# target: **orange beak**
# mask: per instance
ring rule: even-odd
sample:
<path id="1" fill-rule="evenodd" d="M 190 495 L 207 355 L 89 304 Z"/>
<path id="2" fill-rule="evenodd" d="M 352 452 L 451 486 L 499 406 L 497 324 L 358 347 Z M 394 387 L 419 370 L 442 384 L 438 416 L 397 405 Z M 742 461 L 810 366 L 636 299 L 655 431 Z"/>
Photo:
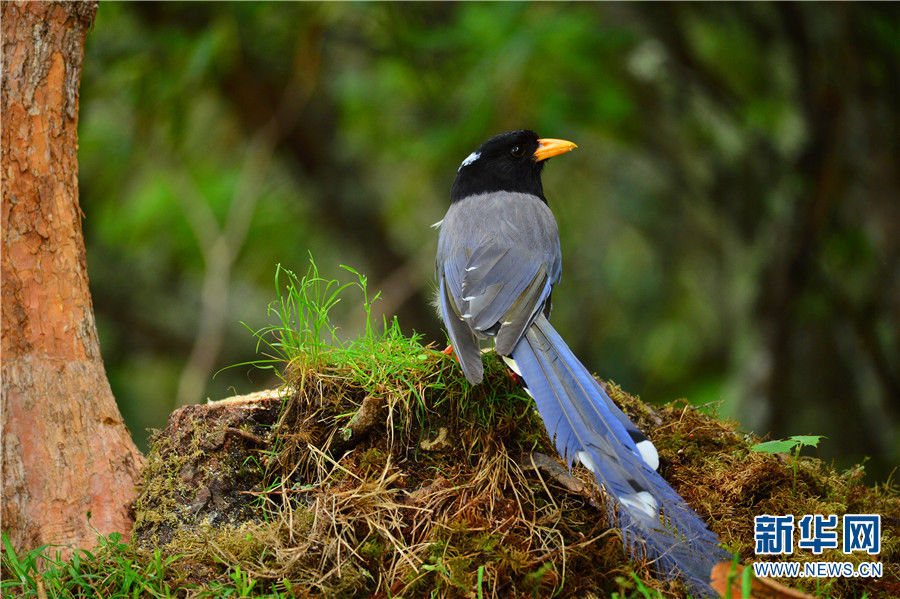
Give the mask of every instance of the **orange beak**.
<path id="1" fill-rule="evenodd" d="M 538 139 L 539 147 L 534 153 L 534 157 L 536 161 L 541 161 L 551 157 L 565 153 L 577 148 L 576 144 L 570 141 L 548 138 Z"/>

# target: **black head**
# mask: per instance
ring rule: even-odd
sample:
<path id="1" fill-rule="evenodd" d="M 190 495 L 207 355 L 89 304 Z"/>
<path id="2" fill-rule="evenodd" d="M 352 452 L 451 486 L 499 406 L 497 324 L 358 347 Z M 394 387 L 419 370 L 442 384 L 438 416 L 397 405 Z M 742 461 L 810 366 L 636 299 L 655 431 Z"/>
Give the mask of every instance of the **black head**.
<path id="1" fill-rule="evenodd" d="M 476 194 L 500 191 L 528 193 L 537 196 L 546 201 L 542 190 L 541 174 L 544 159 L 573 149 L 575 144 L 561 140 L 549 139 L 539 139 L 535 132 L 528 130 L 515 130 L 498 135 L 485 142 L 462 162 L 451 190 L 451 202 L 455 202 Z"/>

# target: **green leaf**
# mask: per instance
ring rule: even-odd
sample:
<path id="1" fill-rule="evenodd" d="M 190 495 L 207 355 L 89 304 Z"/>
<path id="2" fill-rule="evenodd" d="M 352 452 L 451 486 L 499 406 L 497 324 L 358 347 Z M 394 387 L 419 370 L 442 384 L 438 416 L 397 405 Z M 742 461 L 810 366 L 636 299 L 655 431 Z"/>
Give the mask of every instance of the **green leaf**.
<path id="1" fill-rule="evenodd" d="M 753 571 L 751 567 L 747 567 L 742 571 L 741 580 L 741 587 L 742 599 L 748 599 L 751 597 L 752 587 L 752 575 Z"/>
<path id="2" fill-rule="evenodd" d="M 789 453 L 794 447 L 798 445 L 798 442 L 790 440 L 775 440 L 761 443 L 752 446 L 751 449 L 758 452 L 773 454 L 780 453 Z"/>
<path id="3" fill-rule="evenodd" d="M 794 435 L 789 438 L 794 441 L 798 444 L 802 446 L 817 447 L 819 441 L 825 436 L 821 435 Z"/>

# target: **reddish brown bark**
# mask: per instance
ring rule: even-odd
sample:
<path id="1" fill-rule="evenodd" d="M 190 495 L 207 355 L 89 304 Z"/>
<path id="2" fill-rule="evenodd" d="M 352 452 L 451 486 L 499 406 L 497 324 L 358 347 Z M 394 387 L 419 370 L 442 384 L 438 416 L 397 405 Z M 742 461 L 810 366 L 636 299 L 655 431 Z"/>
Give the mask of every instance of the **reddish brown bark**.
<path id="1" fill-rule="evenodd" d="M 2 102 L 2 257 L 2 470 L 2 527 L 17 548 L 26 549 L 45 543 L 84 547 L 96 543 L 96 532 L 129 532 L 133 521 L 130 510 L 142 457 L 134 445 L 115 404 L 102 363 L 89 290 L 78 196 L 77 132 L 78 94 L 85 37 L 96 10 L 96 3 L 3 2 L 2 7 L 3 61 Z"/>

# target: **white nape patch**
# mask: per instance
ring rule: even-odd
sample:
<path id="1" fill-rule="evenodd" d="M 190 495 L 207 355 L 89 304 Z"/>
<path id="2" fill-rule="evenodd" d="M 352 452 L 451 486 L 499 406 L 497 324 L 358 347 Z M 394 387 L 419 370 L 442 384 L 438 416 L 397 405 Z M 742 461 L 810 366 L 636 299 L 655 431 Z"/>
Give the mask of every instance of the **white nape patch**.
<path id="1" fill-rule="evenodd" d="M 654 497 L 648 491 L 641 491 L 634 494 L 619 497 L 622 504 L 629 508 L 636 510 L 640 515 L 644 515 L 649 518 L 657 518 L 659 506 Z"/>
<path id="2" fill-rule="evenodd" d="M 442 225 L 443 219 L 442 219 L 431 225 L 430 224 L 430 228 L 436 229 L 440 227 Z"/>
<path id="3" fill-rule="evenodd" d="M 644 462 L 654 470 L 658 470 L 659 464 L 659 458 L 657 450 L 651 441 L 646 439 L 636 444 L 636 446 Z"/>
<path id="4" fill-rule="evenodd" d="M 466 267 L 465 270 L 466 272 L 470 272 L 475 270 L 479 267 L 477 266 L 474 266 L 470 267 Z"/>
<path id="5" fill-rule="evenodd" d="M 458 170 L 461 170 L 461 168 L 467 166 L 476 160 L 480 158 L 480 153 L 476 151 L 470 154 L 461 164 Z"/>
<path id="6" fill-rule="evenodd" d="M 471 318 L 472 314 L 470 313 L 466 313 L 461 315 L 461 317 L 465 319 L 470 318 Z"/>
<path id="7" fill-rule="evenodd" d="M 595 466 L 588 453 L 583 451 L 579 451 L 577 455 L 578 458 L 585 467 L 589 469 L 592 473 L 596 473 Z"/>
<path id="8" fill-rule="evenodd" d="M 522 373 L 517 364 L 511 357 L 506 356 L 502 356 L 503 360 L 508 367 L 519 376 L 522 377 Z"/>

